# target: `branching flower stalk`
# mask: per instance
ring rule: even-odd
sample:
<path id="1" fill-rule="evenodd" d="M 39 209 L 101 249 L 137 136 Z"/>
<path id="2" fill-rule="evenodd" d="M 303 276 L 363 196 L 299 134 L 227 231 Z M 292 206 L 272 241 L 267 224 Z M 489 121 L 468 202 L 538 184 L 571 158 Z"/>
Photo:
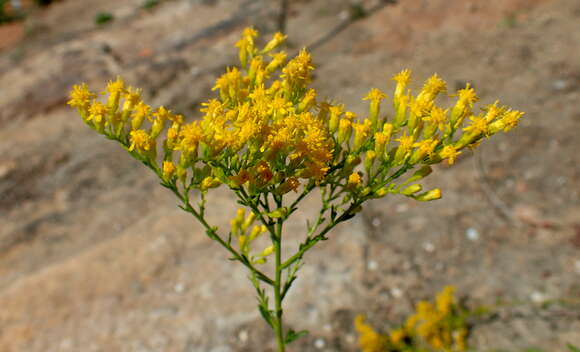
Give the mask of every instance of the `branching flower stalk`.
<path id="1" fill-rule="evenodd" d="M 446 92 L 446 84 L 437 74 L 428 79 L 417 96 L 407 88 L 412 74 L 407 69 L 392 77 L 397 83 L 390 106 L 382 103 L 388 96 L 378 89 L 372 88 L 364 98 L 370 102 L 368 115 L 361 118 L 338 103 L 318 99 L 316 89 L 309 88 L 314 67 L 310 54 L 304 49 L 288 61 L 286 52 L 277 50 L 286 37 L 278 32 L 261 49 L 256 45 L 257 31 L 247 27 L 238 42 L 240 66 L 230 68 L 217 80 L 213 90 L 220 94 L 203 104 L 201 119 L 190 122 L 162 106 L 154 109 L 142 101 L 141 90 L 126 86 L 121 78 L 107 84 L 104 102 L 84 84 L 73 86 L 68 104 L 76 108 L 85 123 L 99 133 L 121 144 L 128 152 L 158 175 L 162 184 L 177 196 L 183 210 L 191 214 L 202 224 L 208 237 L 223 246 L 233 259 L 246 267 L 257 294 L 259 312 L 275 333 L 279 351 L 304 333 L 284 329 L 282 304 L 303 263 L 303 255 L 319 242 L 325 240 L 335 226 L 352 218 L 367 201 L 395 193 L 421 201 L 440 199 L 441 191 L 437 188 L 425 191 L 419 182 L 432 172 L 431 165 L 446 161 L 451 165 L 465 149 L 477 147 L 481 141 L 501 131 L 508 131 L 516 126 L 523 113 L 494 103 L 483 108 L 481 113 L 473 113 L 473 106 L 478 99 L 474 90 L 468 85 L 456 93 L 456 103 L 448 109 L 438 106 L 435 99 Z M 320 190 L 321 206 L 317 218 L 307 224 L 306 233 L 296 253 L 283 258 L 283 225 L 296 211 L 303 200 L 315 189 Z M 208 193 L 221 185 L 230 188 L 241 206 L 227 231 L 207 223 L 205 213 Z M 268 259 L 274 256 L 274 276 L 269 276 L 264 269 Z M 258 248 L 255 240 L 268 234 L 270 246 Z"/>

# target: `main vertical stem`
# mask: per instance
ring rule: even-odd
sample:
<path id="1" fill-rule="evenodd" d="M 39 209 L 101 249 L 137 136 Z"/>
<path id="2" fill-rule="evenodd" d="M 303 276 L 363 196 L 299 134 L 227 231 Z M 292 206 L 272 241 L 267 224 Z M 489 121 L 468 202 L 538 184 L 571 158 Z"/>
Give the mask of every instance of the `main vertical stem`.
<path id="1" fill-rule="evenodd" d="M 275 281 L 274 285 L 275 305 L 276 320 L 275 329 L 278 348 L 278 352 L 284 352 L 285 348 L 283 328 L 283 316 L 281 291 L 282 279 L 282 263 L 281 259 L 282 243 L 282 221 L 279 220 L 276 225 L 275 256 Z"/>

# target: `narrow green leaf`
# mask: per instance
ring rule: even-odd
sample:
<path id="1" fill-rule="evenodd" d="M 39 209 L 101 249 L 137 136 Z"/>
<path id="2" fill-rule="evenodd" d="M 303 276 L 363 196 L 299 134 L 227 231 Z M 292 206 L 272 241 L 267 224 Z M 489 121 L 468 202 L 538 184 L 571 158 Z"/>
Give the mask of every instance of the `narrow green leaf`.
<path id="1" fill-rule="evenodd" d="M 259 310 L 263 318 L 267 323 L 270 327 L 274 328 L 272 323 L 272 319 L 271 312 L 266 308 L 262 305 L 258 305 Z"/>
<path id="2" fill-rule="evenodd" d="M 302 330 L 298 332 L 294 331 L 295 330 L 290 329 L 287 334 L 284 342 L 285 344 L 289 344 L 298 339 L 308 334 L 309 332 L 306 330 Z"/>

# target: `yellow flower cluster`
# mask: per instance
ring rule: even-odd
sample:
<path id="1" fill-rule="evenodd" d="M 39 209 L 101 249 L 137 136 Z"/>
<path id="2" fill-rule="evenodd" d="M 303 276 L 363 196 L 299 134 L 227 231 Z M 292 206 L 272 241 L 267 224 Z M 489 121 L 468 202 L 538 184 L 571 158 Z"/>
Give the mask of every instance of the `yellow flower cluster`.
<path id="1" fill-rule="evenodd" d="M 422 301 L 417 304 L 415 313 L 407 318 L 406 322 L 402 327 L 390 331 L 386 336 L 374 331 L 372 327 L 364 323 L 364 318 L 359 315 L 355 320 L 355 326 L 359 334 L 359 345 L 363 352 L 414 351 L 422 351 L 424 347 L 434 351 L 457 352 L 466 351 L 467 347 L 466 341 L 468 332 L 467 325 L 464 318 L 459 314 L 454 297 L 454 287 L 447 285 L 437 296 L 434 303 Z"/>
<path id="2" fill-rule="evenodd" d="M 247 232 L 256 219 L 256 215 L 252 212 L 246 217 L 244 208 L 239 208 L 235 217 L 230 222 L 232 235 L 237 237 L 240 252 L 247 257 L 251 257 L 252 263 L 261 264 L 266 263 L 266 257 L 272 254 L 274 249 L 273 246 L 268 246 L 257 255 L 250 255 L 251 243 L 268 230 L 265 225 L 257 225 L 253 227 L 251 231 Z"/>
<path id="3" fill-rule="evenodd" d="M 375 331 L 371 326 L 366 323 L 364 318 L 362 315 L 358 315 L 355 319 L 355 328 L 358 332 L 359 336 L 358 342 L 362 352 L 383 352 L 388 351 L 389 338 Z"/>
<path id="4" fill-rule="evenodd" d="M 430 173 L 429 165 L 444 161 L 453 164 L 464 148 L 477 146 L 481 140 L 500 131 L 507 131 L 516 126 L 523 113 L 495 103 L 484 108 L 480 114 L 473 113 L 474 103 L 479 99 L 469 85 L 457 92 L 455 104 L 450 108 L 437 107 L 436 98 L 446 92 L 446 84 L 437 74 L 428 79 L 419 93 L 413 96 L 408 88 L 411 74 L 407 69 L 392 77 L 396 82 L 391 113 L 381 112 L 381 103 L 388 96 L 375 87 L 362 99 L 369 101 L 369 116 L 360 119 L 342 105 L 318 100 L 316 91 L 310 87 L 314 66 L 311 56 L 305 49 L 288 61 L 286 52 L 276 50 L 286 38 L 279 32 L 261 49 L 256 46 L 257 31 L 248 27 L 236 45 L 239 49 L 240 68 L 231 67 L 217 80 L 213 89 L 219 91 L 219 98 L 208 99 L 201 110 L 204 114 L 200 120 L 185 122 L 183 117 L 162 107 L 154 109 L 142 101 L 140 90 L 129 87 L 119 78 L 106 86 L 107 102 L 100 102 L 85 84 L 73 86 L 68 104 L 77 108 L 84 121 L 98 132 L 122 143 L 133 155 L 154 168 L 166 183 L 181 181 L 187 189 L 196 188 L 204 191 L 225 184 L 234 189 L 246 188 L 249 193 L 275 192 L 281 194 L 307 185 L 338 184 L 355 197 L 378 198 L 390 193 L 398 193 L 420 200 L 431 200 L 441 197 L 438 188 L 420 194 L 420 185 L 409 185 Z M 419 170 L 403 184 L 394 185 L 394 179 L 417 166 Z M 405 170 L 393 177 L 392 168 Z M 363 161 L 364 168 L 357 167 Z"/>
<path id="5" fill-rule="evenodd" d="M 417 303 L 415 314 L 409 317 L 402 328 L 392 331 L 390 337 L 393 344 L 400 344 L 406 337 L 413 338 L 419 338 L 432 348 L 436 350 L 461 352 L 466 350 L 466 339 L 468 331 L 464 321 L 457 317 L 457 312 L 455 312 L 454 287 L 448 285 L 438 294 L 434 304 L 427 301 L 422 301 Z"/>

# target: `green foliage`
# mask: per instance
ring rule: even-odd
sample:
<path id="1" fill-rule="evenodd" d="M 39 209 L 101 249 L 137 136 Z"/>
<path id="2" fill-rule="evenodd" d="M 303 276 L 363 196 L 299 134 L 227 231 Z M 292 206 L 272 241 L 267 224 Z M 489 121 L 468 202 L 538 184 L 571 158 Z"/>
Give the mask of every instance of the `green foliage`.
<path id="1" fill-rule="evenodd" d="M 103 25 L 113 21 L 114 19 L 114 17 L 112 13 L 108 12 L 99 12 L 95 17 L 95 23 L 98 25 Z"/>
<path id="2" fill-rule="evenodd" d="M 518 24 L 517 16 L 516 13 L 512 12 L 508 13 L 503 19 L 503 25 L 508 28 L 513 28 L 517 26 Z"/>
<path id="3" fill-rule="evenodd" d="M 53 1 L 54 0 L 35 0 L 34 2 L 39 6 L 46 6 L 50 5 Z"/>
<path id="4" fill-rule="evenodd" d="M 9 2 L 9 0 L 0 0 L 0 25 L 4 23 L 9 23 L 17 20 L 22 19 L 22 16 L 17 14 L 11 13 L 8 12 L 6 8 Z"/>
<path id="5" fill-rule="evenodd" d="M 150 10 L 154 8 L 159 5 L 161 1 L 159 0 L 145 0 L 142 5 L 142 8 L 148 10 Z"/>

